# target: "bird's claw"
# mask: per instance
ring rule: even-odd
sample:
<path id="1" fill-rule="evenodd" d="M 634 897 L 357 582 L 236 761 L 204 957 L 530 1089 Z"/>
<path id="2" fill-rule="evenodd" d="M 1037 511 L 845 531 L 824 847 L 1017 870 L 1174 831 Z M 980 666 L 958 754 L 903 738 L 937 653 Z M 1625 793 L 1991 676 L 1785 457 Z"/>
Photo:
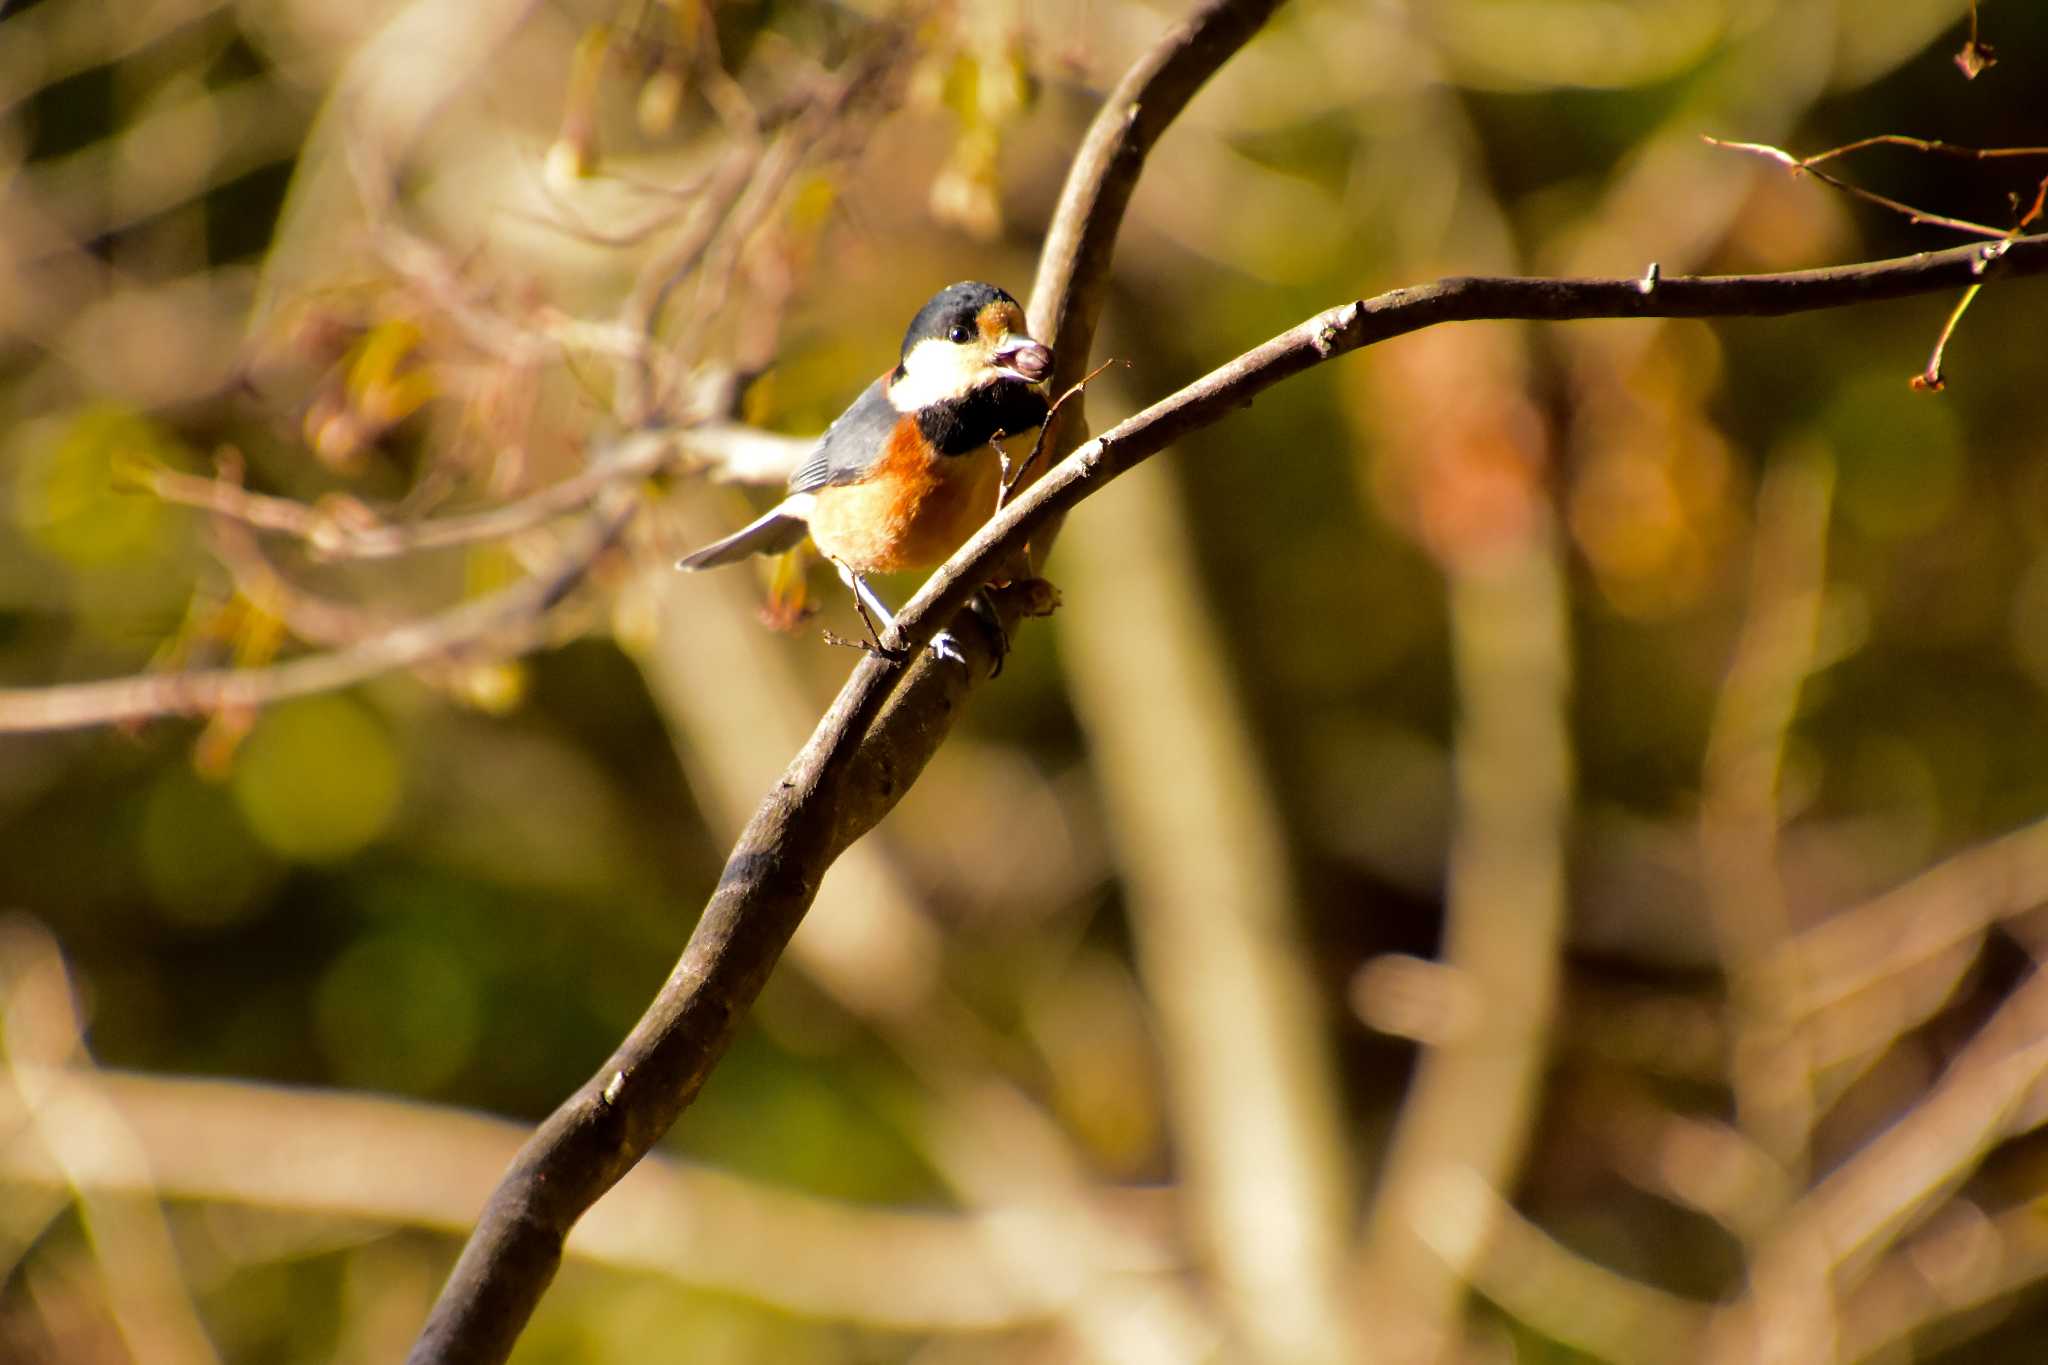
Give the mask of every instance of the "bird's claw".
<path id="1" fill-rule="evenodd" d="M 846 639 L 827 629 L 822 635 L 826 643 L 834 646 L 854 649 L 862 653 L 889 663 L 900 665 L 908 662 L 910 656 L 906 651 L 891 649 L 876 641 Z M 932 639 L 928 647 L 934 658 L 940 662 L 956 663 L 964 669 L 968 666 L 967 656 L 957 637 L 950 630 L 942 631 Z M 1000 671 L 1000 655 L 993 673 Z"/>
<path id="2" fill-rule="evenodd" d="M 992 680 L 1001 674 L 1010 648 L 1009 634 L 987 590 L 982 590 L 970 600 L 969 609 L 987 632 L 993 659 L 988 676 Z"/>
<path id="3" fill-rule="evenodd" d="M 847 639 L 826 628 L 821 636 L 828 645 L 854 649 L 869 656 L 894 664 L 902 664 L 907 657 L 902 651 L 889 649 L 876 641 Z"/>

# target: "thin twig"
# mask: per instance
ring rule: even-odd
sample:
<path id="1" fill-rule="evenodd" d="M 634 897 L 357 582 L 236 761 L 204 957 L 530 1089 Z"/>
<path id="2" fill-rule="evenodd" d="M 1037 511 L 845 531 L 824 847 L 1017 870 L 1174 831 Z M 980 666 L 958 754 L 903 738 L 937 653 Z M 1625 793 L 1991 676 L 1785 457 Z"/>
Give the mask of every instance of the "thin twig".
<path id="1" fill-rule="evenodd" d="M 1965 313 L 1977 297 L 1982 286 L 1973 284 L 1961 296 L 1945 323 L 1923 371 L 1911 380 L 1912 387 L 1923 391 L 1938 392 L 1944 389 L 1943 360 L 1946 348 Z M 2041 217 L 2048 198 L 2048 178 L 2044 178 L 2039 185 L 2031 205 L 2019 219 L 2007 236 L 2017 236 Z M 1987 262 L 1991 259 L 1987 249 Z"/>
<path id="2" fill-rule="evenodd" d="M 0 921 L 0 1087 L 0 1109 L 11 1108 L 5 1089 L 18 1096 L 20 1124 L 9 1126 L 43 1149 L 72 1198 L 93 1260 L 104 1281 L 105 1298 L 113 1326 L 135 1360 L 177 1365 L 218 1365 L 220 1357 L 201 1320 L 183 1272 L 146 1155 L 116 1106 L 101 1091 L 83 1036 L 78 1003 L 58 945 L 41 926 L 16 915 Z M 122 1172 L 126 1189 L 112 1190 L 89 1178 L 93 1163 Z"/>
<path id="3" fill-rule="evenodd" d="M 1963 316 L 1978 295 L 1982 285 L 1972 285 L 1964 291 L 1946 319 L 1922 372 L 1911 377 L 1909 382 L 1914 389 L 1929 392 L 1941 392 L 1946 386 L 1943 369 L 1945 351 Z"/>
<path id="4" fill-rule="evenodd" d="M 1840 149 L 1813 157 L 1802 158 L 1769 144 L 1729 140 L 1702 135 L 1702 140 L 1719 147 L 1754 154 L 1784 165 L 1794 173 L 1809 175 L 1851 196 L 1900 214 L 1915 224 L 1936 226 L 1983 237 L 2002 238 L 2010 235 L 2010 231 L 1921 209 L 1846 181 L 1817 168 L 1817 163 L 1840 154 Z"/>
<path id="5" fill-rule="evenodd" d="M 1065 404 L 1079 397 L 1089 383 L 1117 361 L 1112 358 L 1107 359 L 1058 395 L 1051 405 L 1028 454 L 1011 468 L 1006 459 L 996 505 L 997 512 L 1007 504 L 1013 493 L 1039 461 L 1046 445 L 1049 432 L 1053 429 L 1054 419 Z"/>
<path id="6" fill-rule="evenodd" d="M 691 311 L 695 326 L 672 349 L 687 354 L 699 332 L 722 310 L 724 294 L 746 244 L 776 206 L 794 175 L 821 144 L 847 135 L 846 112 L 893 68 L 901 37 L 892 34 L 873 42 L 869 49 L 811 87 L 799 113 L 764 146 L 754 121 L 747 121 L 738 145 L 722 159 L 692 209 L 683 232 L 643 267 L 619 311 L 620 326 L 642 339 L 638 357 L 620 368 L 617 414 L 629 426 L 645 422 L 662 406 L 665 386 L 657 370 L 665 358 L 657 342 L 662 318 L 676 289 L 695 271 L 710 282 L 715 297 L 697 300 Z"/>
<path id="7" fill-rule="evenodd" d="M 75 1143 L 62 1154 L 44 1152 L 35 1141 L 0 1144 L 0 1177 L 12 1190 L 61 1183 L 101 1198 L 161 1197 L 460 1234 L 527 1132 L 525 1124 L 418 1101 L 239 1081 L 78 1068 L 30 1067 L 32 1088 L 49 1094 L 88 1084 L 140 1148 L 140 1163 L 104 1143 Z M 967 1215 L 881 1209 L 814 1197 L 666 1156 L 654 1156 L 628 1176 L 627 1197 L 579 1223 L 567 1250 L 587 1263 L 741 1297 L 795 1314 L 888 1330 L 967 1332 L 1028 1326 L 1045 1321 L 1049 1308 L 1009 1276 L 980 1219 Z M 0 1084 L 0 1131 L 18 1135 L 30 1120 L 21 1100 Z M 727 1235 L 738 1225 L 749 1229 L 744 1240 Z"/>
<path id="8" fill-rule="evenodd" d="M 383 522 L 361 503 L 311 503 L 248 491 L 235 482 L 192 475 L 155 465 L 125 471 L 141 489 L 171 503 L 201 509 L 255 528 L 304 540 L 317 558 L 328 560 L 376 560 L 506 538 L 588 506 L 604 489 L 649 477 L 682 457 L 681 443 L 691 440 L 689 427 L 676 430 L 639 433 L 617 444 L 578 473 L 521 498 L 479 512 L 400 523 Z"/>
<path id="9" fill-rule="evenodd" d="M 1878 146 L 1895 146 L 1930 154 L 1960 159 L 1981 161 L 2011 158 L 2030 158 L 2048 156 L 2048 147 L 2032 146 L 1980 148 L 1951 143 L 1937 139 L 1926 139 L 1900 134 L 1878 134 L 1862 138 L 1800 159 L 1807 167 Z"/>
<path id="10" fill-rule="evenodd" d="M 557 360 L 568 343 L 534 324 L 501 311 L 463 279 L 463 270 L 443 248 L 404 229 L 394 212 L 379 217 L 368 239 L 377 258 L 423 298 L 436 322 L 446 324 L 478 353 L 518 367 L 529 367 Z"/>
<path id="11" fill-rule="evenodd" d="M 1992 1146 L 2041 1122 L 2039 1094 L 2048 1077 L 2048 971 L 2036 968 L 1951 1063 L 1929 1094 L 1794 1205 L 1751 1266 L 1752 1286 L 1797 1265 L 1796 1274 L 1851 1288 L 1872 1270 L 1879 1256 L 1935 1207 L 1940 1197 L 1965 1179 Z M 1815 1356 L 1754 1351 L 1743 1340 L 1752 1333 L 1770 1345 L 1778 1327 L 1754 1289 L 1727 1312 L 1724 1360 L 1784 1359 L 1790 1365 Z M 1779 1343 L 1797 1351 L 1798 1342 Z"/>
<path id="12" fill-rule="evenodd" d="M 505 630 L 533 622 L 563 599 L 618 537 L 638 510 L 640 494 L 635 489 L 613 486 L 600 495 L 586 527 L 548 571 L 425 620 L 409 623 L 345 649 L 302 657 L 269 667 L 158 674 L 37 688 L 0 689 L 0 733 L 63 730 L 259 706 L 292 697 L 338 689 L 386 673 L 445 658 L 493 640 Z"/>

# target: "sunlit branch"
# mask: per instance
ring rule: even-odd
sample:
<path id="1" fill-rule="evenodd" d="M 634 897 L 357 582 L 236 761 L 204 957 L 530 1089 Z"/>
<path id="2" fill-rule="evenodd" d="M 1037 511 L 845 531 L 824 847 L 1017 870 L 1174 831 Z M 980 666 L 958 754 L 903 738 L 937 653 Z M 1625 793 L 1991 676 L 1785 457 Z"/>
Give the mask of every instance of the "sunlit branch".
<path id="1" fill-rule="evenodd" d="M 1904 1339 L 1925 1328 L 1983 1310 L 2001 1298 L 2019 1292 L 2048 1275 L 2048 1226 L 2037 1201 L 2025 1200 L 1992 1216 L 1958 1197 L 1920 1234 L 1890 1253 L 1869 1278 L 1843 1305 L 1843 1362 L 1898 1360 Z"/>
<path id="2" fill-rule="evenodd" d="M 1958 159 L 1983 161 L 2048 157 L 2048 147 L 2026 146 L 1979 148 L 1933 139 L 1925 139 L 1899 134 L 1879 134 L 1866 137 L 1799 159 L 1804 166 L 1808 167 L 1874 147 L 1890 146 Z M 1752 144 L 1722 144 L 1727 145 L 1748 146 Z"/>
<path id="3" fill-rule="evenodd" d="M 2010 231 L 1921 209 L 1859 186 L 1818 169 L 1818 164 L 1841 154 L 1847 149 L 1838 149 L 1803 158 L 1768 144 L 1728 140 L 1703 136 L 1703 140 L 1714 146 L 1761 156 L 1784 166 L 1796 174 L 1806 174 L 1853 197 L 1902 215 L 1915 224 L 1942 227 L 1977 236 L 2003 238 L 2010 235 Z"/>
<path id="4" fill-rule="evenodd" d="M 1819 665 L 1828 537 L 1833 497 L 1833 467 L 1822 454 L 1797 452 L 1778 457 L 1766 471 L 1758 491 L 1749 601 L 1735 647 L 1717 695 L 1703 759 L 1699 832 L 1704 884 L 1728 997 L 1731 1030 L 1730 1085 L 1740 1130 L 1782 1175 L 1755 1192 L 1786 1196 L 1806 1183 L 1809 1140 L 1817 1114 L 1811 1039 L 1778 991 L 1760 988 L 1759 971 L 1791 931 L 1792 919 L 1780 870 L 1781 776 L 1801 693 Z M 1815 1258 L 1779 1257 L 1776 1275 L 1752 1278 L 1751 1293 L 1779 1336 L 1796 1337 L 1822 1357 L 1836 1330 L 1826 1265 Z M 1753 1254 L 1764 1245 L 1784 1204 L 1754 1209 L 1745 1246 Z"/>
<path id="5" fill-rule="evenodd" d="M 1444 1222 L 1470 1228 L 1478 1246 L 1457 1250 L 1461 1258 L 1473 1262 L 1475 1287 L 1501 1307 L 1555 1341 L 1571 1344 L 1605 1361 L 1684 1360 L 1704 1334 L 1709 1321 L 1708 1307 L 1617 1273 L 1577 1254 L 1522 1215 L 1473 1172 L 1446 1171 L 1436 1195 L 1456 1212 Z"/>
<path id="6" fill-rule="evenodd" d="M 460 1234 L 527 1132 L 523 1124 L 441 1106 L 344 1092 L 67 1067 L 35 1070 L 31 1082 L 44 1088 L 90 1085 L 138 1143 L 143 1161 L 126 1161 L 105 1143 L 73 1143 L 63 1163 L 31 1141 L 0 1146 L 0 1179 L 15 1188 L 67 1184 L 104 1197 L 177 1198 Z M 1009 1278 L 981 1223 L 972 1216 L 865 1208 L 806 1196 L 712 1169 L 656 1156 L 628 1176 L 630 1197 L 583 1220 L 568 1243 L 569 1254 L 617 1270 L 657 1274 L 692 1287 L 737 1295 L 796 1314 L 901 1331 L 982 1331 L 1041 1323 L 1050 1309 Z M 25 1117 L 17 1095 L 0 1086 L 0 1129 L 17 1133 Z M 736 1246 L 726 1230 L 744 1226 L 749 1235 Z"/>
<path id="7" fill-rule="evenodd" d="M 1749 1275 L 1752 1285 L 1784 1272 L 1790 1262 L 1802 1278 L 1818 1276 L 1852 1289 L 1896 1240 L 1925 1218 L 1942 1196 L 1964 1180 L 1993 1146 L 2044 1121 L 2041 1097 L 2048 1078 L 2048 975 L 2036 968 L 1957 1055 L 1927 1095 L 1792 1206 L 1759 1253 Z M 1757 1323 L 1769 1310 L 1754 1291 L 1729 1311 Z M 1726 1359 L 1751 1359 L 1735 1347 Z"/>
<path id="8" fill-rule="evenodd" d="M 2048 237 L 2038 235 L 1879 262 L 1764 275 L 1616 279 L 1454 277 L 1331 308 L 1254 349 L 1084 446 L 1007 506 L 919 591 L 883 642 L 891 648 L 918 650 L 1033 533 L 1121 472 L 1189 433 L 1208 426 L 1281 380 L 1361 347 L 1442 323 L 1485 319 L 1566 320 L 1599 318 L 1776 316 L 1936 292 L 1998 277 L 2020 278 L 2048 272 Z M 579 551 L 566 554 L 557 570 L 344 652 L 290 661 L 271 669 L 152 676 L 34 689 L 0 689 L 0 732 L 61 729 L 243 706 L 339 687 L 478 643 L 504 624 L 559 601 L 631 516 L 630 498 L 608 488 L 611 508 Z M 893 690 L 893 670 L 857 672 L 840 704 L 850 707 L 838 721 L 858 738 Z"/>
<path id="9" fill-rule="evenodd" d="M 895 665 L 865 659 L 742 835 L 678 968 L 606 1066 L 544 1123 L 494 1193 L 413 1350 L 412 1361 L 502 1361 L 554 1275 L 569 1228 L 673 1123 L 702 1085 L 808 908 L 827 864 L 893 806 L 943 740 L 969 689 L 985 678 L 990 660 L 987 642 L 970 627 L 964 631 L 968 667 L 935 668 L 922 657 L 897 704 L 884 708 L 902 680 Z M 1115 235 L 1145 154 L 1194 93 L 1258 31 L 1278 0 L 1212 0 L 1148 51 L 1104 105 L 1070 174 L 1043 251 L 1031 318 L 1034 335 L 1057 338 L 1062 363 L 1078 367 L 1053 379 L 1063 389 L 1086 363 Z M 908 625 L 922 647 L 945 619 L 930 595 Z M 980 577 L 943 610 L 950 617 L 997 565 L 976 559 Z M 1055 327 L 1076 296 L 1098 300 Z M 1020 610 L 1012 601 L 1004 614 L 1013 626 Z"/>
<path id="10" fill-rule="evenodd" d="M 338 689 L 393 671 L 450 658 L 472 648 L 493 646 L 503 632 L 528 627 L 565 597 L 623 531 L 639 507 L 638 490 L 613 486 L 600 495 L 587 524 L 547 571 L 429 618 L 406 624 L 341 650 L 305 656 L 268 667 L 155 674 L 39 688 L 0 689 L 0 733 L 63 730 L 180 715 L 206 715 L 226 709 L 258 707 L 289 698 Z"/>
<path id="11" fill-rule="evenodd" d="M 681 962 L 642 1020 L 604 1067 L 545 1123 L 502 1182 L 414 1351 L 415 1361 L 502 1360 L 559 1262 L 561 1242 L 582 1211 L 625 1172 L 695 1096 L 800 921 L 832 859 L 890 809 L 929 759 L 988 657 L 985 644 L 968 641 L 969 670 L 920 658 L 900 696 L 897 665 L 865 658 L 739 840 Z M 1213 424 L 1278 382 L 1353 350 L 1440 323 L 1495 318 L 1550 320 L 1676 316 L 1774 316 L 1951 289 L 1982 279 L 2048 272 L 2048 237 L 2031 237 L 1886 261 L 1775 275 L 1567 280 L 1461 277 L 1337 306 L 1311 317 L 1082 446 L 1011 503 L 930 579 L 899 615 L 883 644 L 916 654 L 1036 532 L 1124 471 L 1185 436 Z"/>
<path id="12" fill-rule="evenodd" d="M 131 469 L 127 475 L 144 490 L 170 503 L 201 509 L 260 530 L 302 539 L 317 558 L 333 560 L 376 560 L 506 538 L 586 507 L 607 487 L 648 477 L 682 458 L 680 445 L 693 439 L 686 428 L 678 432 L 643 432 L 618 443 L 580 472 L 526 496 L 479 512 L 400 523 L 383 522 L 371 508 L 353 500 L 314 503 L 250 492 L 236 482 L 191 475 L 159 466 Z"/>
<path id="13" fill-rule="evenodd" d="M 41 926 L 19 917 L 0 922 L 0 1060 L 0 1114 L 12 1108 L 9 1147 L 46 1153 L 52 1174 L 70 1193 L 114 1328 L 134 1359 L 177 1365 L 218 1365 L 219 1355 L 202 1322 L 150 1174 L 148 1158 L 120 1111 L 105 1095 L 85 1044 L 78 1000 L 56 943 Z M 112 1188 L 91 1178 L 96 1167 L 121 1173 L 123 1188 Z"/>
<path id="14" fill-rule="evenodd" d="M 2048 821 L 2039 821 L 1958 852 L 1881 895 L 1830 917 L 1786 943 L 1769 969 L 1779 977 L 1770 985 L 1798 1015 L 1817 1015 L 1862 993 L 1882 991 L 1900 997 L 1903 977 L 1949 953 L 1972 952 L 1985 931 L 2000 920 L 2033 910 L 2048 899 Z M 1900 1007 L 1890 1012 L 1895 1031 L 1902 1032 L 1919 1024 L 1922 1016 Z M 1872 1050 L 1889 1044 L 1894 1032 L 1864 1040 Z"/>

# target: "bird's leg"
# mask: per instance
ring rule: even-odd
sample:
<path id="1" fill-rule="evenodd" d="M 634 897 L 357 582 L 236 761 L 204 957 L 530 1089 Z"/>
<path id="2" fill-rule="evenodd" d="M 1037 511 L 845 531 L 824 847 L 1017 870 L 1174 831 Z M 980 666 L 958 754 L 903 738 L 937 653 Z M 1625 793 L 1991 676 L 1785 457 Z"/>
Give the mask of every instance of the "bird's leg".
<path id="1" fill-rule="evenodd" d="M 862 576 L 843 563 L 834 561 L 835 568 L 842 580 L 853 594 L 856 610 L 869 633 L 875 652 L 887 655 L 891 653 L 882 645 L 881 633 L 894 624 L 893 612 Z"/>
<path id="2" fill-rule="evenodd" d="M 894 613 L 863 576 L 844 564 L 835 561 L 835 568 L 854 596 L 856 608 L 871 636 L 873 652 L 885 658 L 900 660 L 902 656 L 882 645 L 882 632 L 894 625 Z M 930 648 L 937 658 L 967 664 L 964 653 L 950 631 L 942 631 L 931 640 Z"/>
<path id="3" fill-rule="evenodd" d="M 882 632 L 894 624 L 893 613 L 862 576 L 843 563 L 832 560 L 838 575 L 853 594 L 855 608 L 869 635 L 868 641 L 844 640 L 828 629 L 824 634 L 828 643 L 852 647 L 892 662 L 902 662 L 904 656 L 882 644 Z"/>

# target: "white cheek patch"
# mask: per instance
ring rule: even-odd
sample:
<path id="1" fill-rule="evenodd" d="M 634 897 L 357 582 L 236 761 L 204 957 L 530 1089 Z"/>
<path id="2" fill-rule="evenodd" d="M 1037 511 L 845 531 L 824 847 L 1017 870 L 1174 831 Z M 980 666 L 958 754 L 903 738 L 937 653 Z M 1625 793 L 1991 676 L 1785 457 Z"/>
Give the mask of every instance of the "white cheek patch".
<path id="1" fill-rule="evenodd" d="M 973 388 L 994 378 L 981 347 L 930 338 L 918 342 L 903 361 L 904 374 L 889 386 L 888 398 L 899 412 L 911 412 L 938 402 L 963 396 Z"/>

